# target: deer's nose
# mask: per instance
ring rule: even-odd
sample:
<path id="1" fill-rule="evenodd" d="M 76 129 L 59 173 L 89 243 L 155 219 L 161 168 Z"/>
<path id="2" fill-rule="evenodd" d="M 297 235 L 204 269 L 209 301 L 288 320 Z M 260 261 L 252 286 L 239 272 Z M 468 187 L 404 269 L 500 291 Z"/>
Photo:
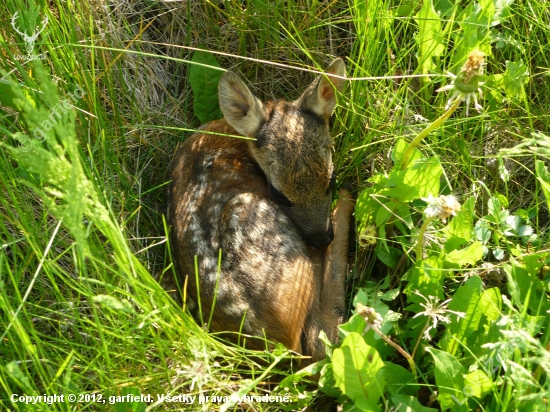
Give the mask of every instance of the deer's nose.
<path id="1" fill-rule="evenodd" d="M 320 249 L 328 247 L 332 241 L 334 237 L 334 233 L 333 228 L 331 223 L 329 229 L 320 233 L 312 233 L 305 237 L 305 240 L 307 245 L 317 249 Z"/>

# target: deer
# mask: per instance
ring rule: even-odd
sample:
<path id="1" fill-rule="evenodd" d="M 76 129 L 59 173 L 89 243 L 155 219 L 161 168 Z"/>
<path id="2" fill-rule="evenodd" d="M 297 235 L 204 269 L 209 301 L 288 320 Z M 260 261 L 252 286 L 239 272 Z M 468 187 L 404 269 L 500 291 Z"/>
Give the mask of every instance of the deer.
<path id="1" fill-rule="evenodd" d="M 178 148 L 169 168 L 168 204 L 167 219 L 170 229 L 169 233 L 177 276 L 164 283 L 166 289 L 174 290 L 200 324 L 209 324 L 209 331 L 219 333 L 224 339 L 242 344 L 251 349 L 264 350 L 277 342 L 315 362 L 325 357 L 325 348 L 318 336 L 322 330 L 334 344 L 338 341 L 338 326 L 345 317 L 345 287 L 350 221 L 354 206 L 349 190 L 340 189 L 335 208 L 331 211 L 336 178 L 332 157 L 333 143 L 329 130 L 329 119 L 336 105 L 337 93 L 342 91 L 345 84 L 345 63 L 338 57 L 295 101 L 276 100 L 264 103 L 253 94 L 237 74 L 227 70 L 220 78 L 218 90 L 219 104 L 224 118 L 204 124 Z"/>
<path id="2" fill-rule="evenodd" d="M 38 29 L 31 35 L 28 35 L 25 31 L 21 31 L 21 30 L 17 28 L 16 23 L 18 16 L 18 11 L 13 14 L 11 21 L 11 24 L 13 28 L 18 34 L 22 36 L 26 46 L 27 55 L 31 55 L 34 49 L 35 43 L 38 37 L 43 31 L 48 23 L 48 19 L 47 15 L 42 22 L 42 26 Z"/>

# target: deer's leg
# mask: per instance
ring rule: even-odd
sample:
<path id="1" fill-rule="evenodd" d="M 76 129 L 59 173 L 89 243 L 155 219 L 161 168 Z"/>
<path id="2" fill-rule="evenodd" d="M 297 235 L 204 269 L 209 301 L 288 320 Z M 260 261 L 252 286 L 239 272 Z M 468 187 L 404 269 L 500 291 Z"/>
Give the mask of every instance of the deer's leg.
<path id="1" fill-rule="evenodd" d="M 343 320 L 345 313 L 345 282 L 348 265 L 347 255 L 348 251 L 349 232 L 351 215 L 354 209 L 354 200 L 347 190 L 342 189 L 339 193 L 339 199 L 332 215 L 334 234 L 334 239 L 324 252 L 322 256 L 323 260 L 318 279 L 319 285 L 317 301 L 313 303 L 303 338 L 306 340 L 302 345 L 307 351 L 306 353 L 312 356 L 314 361 L 321 359 L 325 354 L 324 345 L 318 338 L 320 331 L 324 331 L 332 342 L 336 342 L 338 338 L 338 326 Z M 318 257 L 313 257 L 314 262 Z"/>

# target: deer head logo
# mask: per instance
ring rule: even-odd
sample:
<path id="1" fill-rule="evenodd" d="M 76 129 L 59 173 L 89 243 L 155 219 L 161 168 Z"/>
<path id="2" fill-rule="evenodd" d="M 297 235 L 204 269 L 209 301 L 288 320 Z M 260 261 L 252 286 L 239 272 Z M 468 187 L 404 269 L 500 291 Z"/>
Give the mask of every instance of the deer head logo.
<path id="1" fill-rule="evenodd" d="M 25 43 L 26 49 L 28 55 L 32 54 L 36 40 L 40 34 L 45 28 L 48 22 L 47 15 L 42 22 L 42 26 L 35 31 L 32 35 L 28 35 L 25 31 L 21 31 L 16 25 L 16 21 L 18 17 L 19 12 L 16 12 L 13 16 L 11 20 L 11 24 L 13 28 L 17 33 L 21 35 Z"/>

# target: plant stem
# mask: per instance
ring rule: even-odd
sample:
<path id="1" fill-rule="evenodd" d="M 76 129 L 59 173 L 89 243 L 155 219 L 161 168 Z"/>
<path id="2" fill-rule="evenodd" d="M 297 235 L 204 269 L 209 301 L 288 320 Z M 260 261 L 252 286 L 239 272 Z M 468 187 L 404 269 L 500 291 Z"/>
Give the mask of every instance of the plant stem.
<path id="1" fill-rule="evenodd" d="M 427 328 L 429 324 L 430 320 L 429 316 L 427 320 L 427 321 L 418 338 L 414 348 L 413 351 L 411 358 L 414 362 L 414 358 L 416 354 L 418 348 L 423 335 Z"/>
<path id="2" fill-rule="evenodd" d="M 423 256 L 424 235 L 429 225 L 434 219 L 435 218 L 425 218 L 421 227 L 419 231 L 416 248 L 416 262 L 422 260 Z"/>
<path id="3" fill-rule="evenodd" d="M 374 331 L 387 343 L 397 350 L 400 354 L 405 357 L 409 364 L 411 371 L 415 378 L 415 381 L 417 378 L 417 374 L 416 369 L 413 358 L 402 348 L 383 333 L 376 327 L 375 326 L 371 326 Z"/>
<path id="4" fill-rule="evenodd" d="M 439 127 L 444 121 L 448 119 L 451 115 L 458 107 L 462 101 L 461 96 L 458 96 L 453 103 L 445 113 L 435 120 L 416 136 L 413 140 L 408 146 L 403 155 L 401 162 L 401 170 L 404 170 L 409 165 L 410 159 L 414 149 L 418 146 L 424 137 L 425 137 L 432 131 Z"/>

